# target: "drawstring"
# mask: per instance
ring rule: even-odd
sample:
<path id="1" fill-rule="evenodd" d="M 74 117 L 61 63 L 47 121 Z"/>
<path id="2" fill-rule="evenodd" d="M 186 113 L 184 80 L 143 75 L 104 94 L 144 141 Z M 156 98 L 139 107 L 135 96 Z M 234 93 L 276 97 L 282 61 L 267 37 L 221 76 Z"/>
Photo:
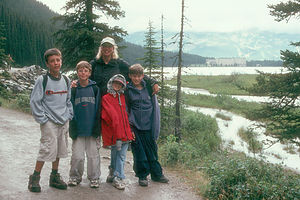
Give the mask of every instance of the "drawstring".
<path id="1" fill-rule="evenodd" d="M 119 101 L 119 102 L 120 107 L 122 105 L 120 97 L 120 94 L 117 92 L 118 97 Z"/>

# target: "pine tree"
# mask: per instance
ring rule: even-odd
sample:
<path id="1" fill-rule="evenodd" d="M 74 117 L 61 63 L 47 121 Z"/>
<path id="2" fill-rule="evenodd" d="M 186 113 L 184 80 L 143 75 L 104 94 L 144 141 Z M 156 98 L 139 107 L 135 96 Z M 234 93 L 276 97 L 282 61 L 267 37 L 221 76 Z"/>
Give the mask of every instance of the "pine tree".
<path id="1" fill-rule="evenodd" d="M 268 74 L 260 73 L 257 79 L 257 83 L 249 90 L 254 93 L 269 95 L 271 98 L 271 102 L 266 104 L 263 108 L 256 113 L 258 117 L 265 121 L 266 130 L 280 139 L 288 139 L 300 145 L 299 139 L 300 137 L 300 75 L 300 56 L 299 52 L 294 52 L 287 50 L 281 50 L 281 58 L 283 61 L 283 67 L 287 69 L 287 73 L 277 74 Z M 276 21 L 286 20 L 288 22 L 293 17 L 299 18 L 300 14 L 300 4 L 299 0 L 296 0 L 285 3 L 280 3 L 276 5 L 269 5 L 271 15 L 274 16 Z M 298 47 L 300 46 L 300 42 L 294 42 L 290 44 Z"/>
<path id="2" fill-rule="evenodd" d="M 62 52 L 64 60 L 64 67 L 73 68 L 79 60 L 85 60 L 90 61 L 94 57 L 102 38 L 106 36 L 113 36 L 118 41 L 120 41 L 122 36 L 128 34 L 123 29 L 117 26 L 111 27 L 102 20 L 106 16 L 117 20 L 124 16 L 124 12 L 120 10 L 120 7 L 118 2 L 114 0 L 69 0 L 65 5 L 66 13 L 62 16 L 55 18 L 55 21 L 63 21 L 63 28 L 61 29 L 55 34 L 57 38 L 57 44 L 60 48 Z M 96 11 L 103 13 L 97 16 Z"/>
<path id="3" fill-rule="evenodd" d="M 0 68 L 5 69 L 7 65 L 8 58 L 6 54 L 5 53 L 5 44 L 6 40 L 5 36 L 4 32 L 5 34 L 5 28 L 2 22 L 0 22 Z"/>
<path id="4" fill-rule="evenodd" d="M 151 78 L 152 74 L 152 70 L 160 68 L 159 67 L 158 62 L 158 58 L 160 54 L 159 51 L 159 47 L 157 47 L 157 42 L 155 38 L 155 33 L 156 35 L 155 29 L 153 26 L 151 21 L 149 20 L 148 26 L 148 30 L 145 34 L 145 38 L 144 43 L 145 41 L 144 49 L 147 51 L 144 53 L 144 57 L 141 60 L 145 61 L 144 62 L 144 67 L 149 70 L 149 75 Z"/>

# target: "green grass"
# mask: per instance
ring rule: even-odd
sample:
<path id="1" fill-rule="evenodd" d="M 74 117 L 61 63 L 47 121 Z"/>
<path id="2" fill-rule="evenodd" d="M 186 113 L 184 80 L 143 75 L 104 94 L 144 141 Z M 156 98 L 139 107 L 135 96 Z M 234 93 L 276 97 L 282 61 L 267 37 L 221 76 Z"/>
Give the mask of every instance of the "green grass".
<path id="1" fill-rule="evenodd" d="M 201 107 L 220 109 L 226 110 L 243 116 L 249 119 L 254 120 L 256 116 L 253 116 L 253 110 L 255 110 L 260 109 L 262 105 L 254 102 L 240 101 L 230 96 L 224 95 L 217 95 L 216 97 L 205 95 L 197 94 L 199 95 L 194 95 L 184 94 L 183 92 L 182 99 L 183 99 L 185 104 L 187 105 Z"/>
<path id="2" fill-rule="evenodd" d="M 174 135 L 169 135 L 164 143 L 160 143 L 159 152 L 160 160 L 162 165 L 178 171 L 176 173 L 183 177 L 183 180 L 188 179 L 188 181 L 193 187 L 196 192 L 206 199 L 236 199 L 234 200 L 256 199 L 260 200 L 267 199 L 297 199 L 300 194 L 300 175 L 292 171 L 288 171 L 280 165 L 275 165 L 266 163 L 261 160 L 245 156 L 245 154 L 232 151 L 221 147 L 221 139 L 219 135 L 216 120 L 208 116 L 201 113 L 194 113 L 183 111 L 182 132 L 182 140 L 178 143 Z M 243 130 L 243 137 L 251 143 L 255 137 L 255 133 Z"/>
<path id="3" fill-rule="evenodd" d="M 238 130 L 238 134 L 240 138 L 248 144 L 248 150 L 253 153 L 256 154 L 261 152 L 263 147 L 263 144 L 257 140 L 258 133 L 254 132 L 254 130 L 247 129 L 243 128 L 241 128 Z"/>
<path id="4" fill-rule="evenodd" d="M 256 82 L 255 78 L 259 75 L 239 74 L 233 74 L 231 75 L 208 76 L 200 76 L 196 75 L 182 76 L 182 87 L 197 88 L 205 89 L 214 94 L 239 95 L 249 95 L 249 93 L 241 88 L 247 88 L 249 87 Z M 176 85 L 177 83 L 176 77 L 172 79 L 166 81 L 166 83 L 172 85 Z"/>
<path id="5" fill-rule="evenodd" d="M 226 121 L 230 121 L 233 119 L 231 117 L 223 114 L 219 112 L 214 115 L 216 116 L 214 117 L 219 118 Z"/>

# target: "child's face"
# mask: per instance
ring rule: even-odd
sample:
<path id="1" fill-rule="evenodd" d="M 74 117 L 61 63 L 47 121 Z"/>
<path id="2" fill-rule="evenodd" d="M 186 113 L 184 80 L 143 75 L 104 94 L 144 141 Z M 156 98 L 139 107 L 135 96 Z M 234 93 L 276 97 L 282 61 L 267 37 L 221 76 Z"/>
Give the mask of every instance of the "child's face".
<path id="1" fill-rule="evenodd" d="M 79 80 L 88 80 L 89 76 L 90 78 L 91 73 L 89 69 L 84 67 L 80 68 L 77 70 L 77 73 Z"/>
<path id="2" fill-rule="evenodd" d="M 140 85 L 143 78 L 144 78 L 144 74 L 129 74 L 129 77 L 134 85 L 135 86 L 139 86 Z"/>
<path id="3" fill-rule="evenodd" d="M 62 63 L 62 61 L 61 56 L 57 55 L 53 55 L 48 57 L 48 62 L 46 62 L 47 67 L 49 68 L 50 74 L 55 74 L 55 75 L 59 73 Z"/>
<path id="4" fill-rule="evenodd" d="M 120 90 L 121 89 L 123 85 L 119 82 L 117 81 L 113 81 L 112 84 L 113 91 L 114 89 L 116 92 Z"/>

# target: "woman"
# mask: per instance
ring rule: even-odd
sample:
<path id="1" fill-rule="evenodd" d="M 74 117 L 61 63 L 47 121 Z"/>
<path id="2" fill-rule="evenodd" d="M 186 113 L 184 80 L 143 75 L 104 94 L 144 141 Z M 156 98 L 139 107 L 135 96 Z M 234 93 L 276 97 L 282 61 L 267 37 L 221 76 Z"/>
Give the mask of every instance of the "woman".
<path id="1" fill-rule="evenodd" d="M 118 48 L 113 38 L 109 37 L 105 37 L 101 42 L 100 45 L 99 50 L 95 58 L 90 62 L 92 66 L 92 72 L 91 77 L 90 79 L 96 82 L 98 87 L 99 87 L 102 94 L 102 96 L 107 93 L 107 84 L 110 78 L 117 74 L 121 74 L 127 79 L 125 80 L 129 80 L 128 75 L 130 65 L 125 61 L 119 58 L 118 53 Z M 158 82 L 153 79 L 148 78 L 150 77 L 145 77 L 146 82 L 149 82 L 153 88 L 153 94 L 157 94 L 159 90 L 158 84 L 156 83 Z"/>

